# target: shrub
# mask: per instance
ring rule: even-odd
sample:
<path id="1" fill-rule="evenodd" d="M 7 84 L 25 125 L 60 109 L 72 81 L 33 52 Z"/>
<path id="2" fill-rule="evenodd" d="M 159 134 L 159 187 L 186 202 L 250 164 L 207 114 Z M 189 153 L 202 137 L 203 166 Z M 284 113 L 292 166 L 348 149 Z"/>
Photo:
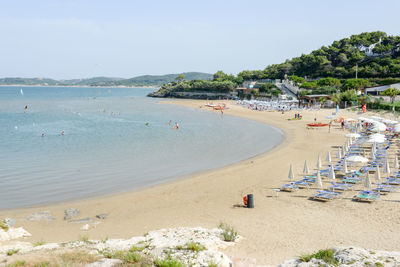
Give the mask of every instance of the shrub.
<path id="1" fill-rule="evenodd" d="M 11 255 L 18 253 L 19 249 L 11 249 L 7 250 L 6 254 L 9 256 L 13 256 Z"/>
<path id="2" fill-rule="evenodd" d="M 323 250 L 320 250 L 317 252 L 313 254 L 306 254 L 299 257 L 301 261 L 305 262 L 309 262 L 313 258 L 322 260 L 326 263 L 334 265 L 338 265 L 338 261 L 334 258 L 334 251 L 331 249 L 327 249 Z"/>
<path id="3" fill-rule="evenodd" d="M 181 262 L 178 261 L 174 259 L 168 258 L 163 260 L 159 259 L 155 260 L 154 264 L 158 267 L 185 267 L 185 265 Z"/>
<path id="4" fill-rule="evenodd" d="M 34 244 L 33 242 L 33 246 L 37 247 L 35 246 L 41 246 L 45 244 L 46 244 L 46 242 L 42 240 L 38 241 L 37 240 Z"/>
<path id="5" fill-rule="evenodd" d="M 3 229 L 4 231 L 8 231 L 9 227 L 8 226 L 4 221 L 0 220 L 0 229 Z"/>
<path id="6" fill-rule="evenodd" d="M 234 242 L 238 236 L 238 234 L 236 230 L 231 226 L 225 223 L 220 223 L 219 228 L 223 230 L 222 235 L 224 239 L 224 241 L 230 242 Z"/>
<path id="7" fill-rule="evenodd" d="M 182 246 L 177 246 L 176 249 L 183 250 L 190 250 L 196 252 L 197 252 L 201 251 L 206 250 L 205 246 L 201 244 L 198 242 L 189 242 Z"/>

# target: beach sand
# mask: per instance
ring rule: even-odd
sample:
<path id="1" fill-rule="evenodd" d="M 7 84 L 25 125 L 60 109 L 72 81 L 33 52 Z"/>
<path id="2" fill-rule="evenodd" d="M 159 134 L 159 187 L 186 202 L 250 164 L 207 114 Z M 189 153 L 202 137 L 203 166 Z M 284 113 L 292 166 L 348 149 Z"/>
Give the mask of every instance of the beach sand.
<path id="1" fill-rule="evenodd" d="M 16 226 L 22 226 L 33 235 L 28 241 L 44 240 L 48 242 L 77 240 L 82 235 L 93 239 L 112 238 L 126 238 L 143 234 L 150 230 L 173 227 L 188 226 L 216 227 L 220 222 L 225 222 L 234 226 L 243 238 L 238 244 L 224 251 L 229 257 L 250 258 L 257 258 L 257 264 L 277 264 L 287 259 L 324 248 L 344 245 L 383 250 L 398 250 L 400 237 L 400 193 L 394 193 L 373 204 L 366 204 L 350 201 L 355 192 L 345 192 L 345 198 L 328 203 L 323 203 L 307 200 L 316 189 L 302 190 L 292 193 L 280 192 L 278 197 L 273 197 L 273 189 L 287 182 L 290 162 L 293 166 L 296 178 L 300 178 L 303 169 L 304 159 L 308 161 L 310 169 L 315 169 L 318 153 L 324 161 L 328 149 L 335 160 L 336 150 L 331 146 L 342 145 L 345 140 L 344 133 L 337 124 L 328 132 L 328 127 L 308 131 L 304 125 L 313 121 L 316 114 L 318 120 L 326 122 L 325 116 L 332 114 L 333 110 L 311 111 L 302 111 L 303 121 L 287 121 L 294 116 L 294 112 L 263 112 L 253 111 L 227 102 L 230 109 L 224 111 L 224 116 L 231 115 L 266 123 L 279 128 L 285 133 L 286 139 L 274 149 L 266 153 L 227 167 L 198 173 L 163 184 L 144 189 L 91 199 L 31 208 L 0 211 L 0 217 L 10 217 L 17 220 Z M 81 212 L 80 218 L 93 217 L 97 214 L 110 213 L 109 217 L 88 232 L 80 230 L 81 225 L 63 221 L 64 210 L 68 208 L 78 208 Z M 49 210 L 57 219 L 53 221 L 30 222 L 23 219 L 33 212 Z M 242 204 L 242 197 L 249 193 L 254 193 L 255 209 L 248 209 L 236 206 Z M 175 100 L 168 103 L 181 105 L 191 108 L 198 108 L 206 101 L 186 100 Z M 341 111 L 343 115 L 356 118 L 356 113 Z"/>

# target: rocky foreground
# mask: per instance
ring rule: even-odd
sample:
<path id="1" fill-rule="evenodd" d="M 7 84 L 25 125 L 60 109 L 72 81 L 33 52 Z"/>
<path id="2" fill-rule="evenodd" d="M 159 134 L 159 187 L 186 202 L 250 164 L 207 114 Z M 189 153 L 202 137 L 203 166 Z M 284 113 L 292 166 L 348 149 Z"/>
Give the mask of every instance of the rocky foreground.
<path id="1" fill-rule="evenodd" d="M 17 241 L 9 242 L 13 239 L 20 239 L 31 235 L 21 227 L 17 228 L 0 229 L 0 241 L 8 240 L 7 245 L 0 245 L 0 266 L 85 266 L 89 267 L 112 266 L 158 266 L 162 267 L 201 266 L 257 266 L 255 260 L 247 259 L 231 259 L 220 250 L 235 244 L 241 238 L 235 234 L 229 237 L 226 226 L 213 229 L 183 227 L 179 228 L 162 229 L 149 232 L 143 236 L 133 237 L 129 239 L 118 239 L 90 240 L 85 237 L 73 242 L 63 243 L 50 243 L 38 242 L 33 244 L 28 242 Z M 342 247 L 317 251 L 315 254 L 305 255 L 283 262 L 279 267 L 338 266 L 400 266 L 400 252 L 392 252 L 369 250 L 353 247 Z M 233 237 L 235 242 L 224 241 Z"/>

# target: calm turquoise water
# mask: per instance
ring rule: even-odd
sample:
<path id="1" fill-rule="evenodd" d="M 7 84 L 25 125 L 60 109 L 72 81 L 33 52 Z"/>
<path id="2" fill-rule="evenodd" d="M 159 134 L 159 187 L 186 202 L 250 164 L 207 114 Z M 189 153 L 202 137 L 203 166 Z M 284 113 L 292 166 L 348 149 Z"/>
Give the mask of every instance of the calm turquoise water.
<path id="1" fill-rule="evenodd" d="M 280 131 L 267 125 L 205 111 L 160 104 L 160 100 L 144 97 L 152 90 L 140 88 L 88 88 L 66 87 L 0 87 L 0 209 L 37 205 L 126 191 L 167 181 L 173 178 L 201 170 L 224 166 L 267 151 L 283 140 L 283 136 Z M 179 123 L 180 130 L 173 130 L 170 121 Z"/>

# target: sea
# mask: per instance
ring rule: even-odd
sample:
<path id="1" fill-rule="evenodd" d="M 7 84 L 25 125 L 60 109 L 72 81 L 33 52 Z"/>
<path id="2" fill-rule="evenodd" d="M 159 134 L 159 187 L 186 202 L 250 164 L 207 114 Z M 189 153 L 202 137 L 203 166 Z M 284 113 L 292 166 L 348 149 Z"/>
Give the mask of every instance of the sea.
<path id="1" fill-rule="evenodd" d="M 195 109 L 162 103 L 166 100 L 145 97 L 155 89 L 143 88 L 64 87 L 33 87 L 5 86 L 0 88 L 0 210 L 14 208 L 35 206 L 67 201 L 83 199 L 133 190 L 165 182 L 197 172 L 229 165 L 270 150 L 284 139 L 284 135 L 279 129 L 260 123 L 219 113 L 210 112 L 207 108 Z M 179 129 L 173 129 L 177 122 Z"/>

